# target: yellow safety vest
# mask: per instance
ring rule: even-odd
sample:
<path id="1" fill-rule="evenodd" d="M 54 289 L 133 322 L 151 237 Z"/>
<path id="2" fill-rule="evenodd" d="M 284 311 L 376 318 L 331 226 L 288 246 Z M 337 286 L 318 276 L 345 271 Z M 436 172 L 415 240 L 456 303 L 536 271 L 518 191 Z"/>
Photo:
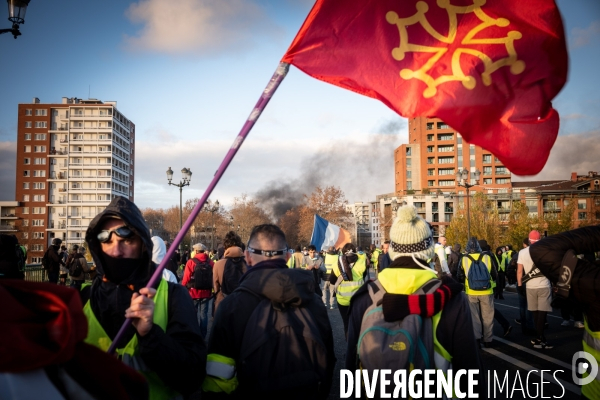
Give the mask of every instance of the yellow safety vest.
<path id="1" fill-rule="evenodd" d="M 437 279 L 437 275 L 434 270 L 394 268 L 386 268 L 379 274 L 378 279 L 387 293 L 411 295 L 415 292 L 430 280 Z M 452 357 L 444 347 L 440 343 L 437 338 L 437 329 L 443 310 L 433 316 L 432 320 L 434 336 L 433 338 L 434 344 L 434 359 L 436 368 L 441 370 L 445 373 L 452 368 Z"/>
<path id="2" fill-rule="evenodd" d="M 332 273 L 333 269 L 337 266 L 338 262 L 339 256 L 338 254 L 327 254 L 326 253 L 324 262 L 326 270 L 326 274 L 329 275 Z"/>
<path id="3" fill-rule="evenodd" d="M 468 285 L 468 273 L 471 266 L 471 261 L 468 257 L 464 256 L 462 259 L 462 264 L 465 274 L 466 279 L 465 280 L 465 293 L 468 295 L 486 295 L 493 294 L 493 281 L 494 280 L 490 279 L 491 284 L 490 289 L 483 291 L 475 291 L 470 289 Z M 482 260 L 486 266 L 491 277 L 491 260 L 487 254 L 483 256 Z M 477 260 L 479 257 L 479 253 L 475 253 L 473 254 L 469 254 L 473 259 Z"/>
<path id="4" fill-rule="evenodd" d="M 501 259 L 498 259 L 498 257 L 495 253 L 494 256 L 497 262 L 498 266 L 498 272 L 504 272 L 505 270 L 505 259 L 502 255 Z"/>
<path id="5" fill-rule="evenodd" d="M 377 270 L 378 266 L 378 258 L 382 251 L 380 249 L 376 248 L 373 252 L 371 258 L 371 262 L 375 269 Z"/>
<path id="6" fill-rule="evenodd" d="M 116 349 L 117 356 L 127 365 L 137 370 L 146 378 L 149 384 L 150 394 L 150 400 L 157 400 L 183 398 L 178 393 L 165 385 L 155 372 L 150 371 L 138 354 L 138 342 L 137 335 L 134 335 L 130 341 L 122 348 Z M 83 309 L 88 321 L 88 333 L 85 342 L 107 352 L 112 342 L 97 319 L 88 300 Z M 153 323 L 159 326 L 165 331 L 168 321 L 168 282 L 162 279 L 158 287 L 157 292 L 153 299 L 155 306 L 153 319 Z"/>
<path id="7" fill-rule="evenodd" d="M 352 268 L 352 281 L 341 280 L 342 281 L 337 288 L 336 297 L 338 304 L 344 306 L 349 306 L 351 298 L 364 283 L 363 277 L 366 270 L 366 257 L 364 258 L 359 258 L 354 264 Z M 333 269 L 335 276 L 339 278 L 341 274 L 340 269 L 340 259 L 337 264 Z"/>
<path id="8" fill-rule="evenodd" d="M 600 331 L 595 332 L 590 329 L 587 322 L 587 320 L 584 316 L 584 325 L 585 329 L 583 337 L 583 350 L 593 356 L 597 361 L 600 366 Z M 592 382 L 582 386 L 581 391 L 584 396 L 589 399 L 600 399 L 600 372 Z M 582 375 L 586 378 L 588 376 L 587 372 Z"/>

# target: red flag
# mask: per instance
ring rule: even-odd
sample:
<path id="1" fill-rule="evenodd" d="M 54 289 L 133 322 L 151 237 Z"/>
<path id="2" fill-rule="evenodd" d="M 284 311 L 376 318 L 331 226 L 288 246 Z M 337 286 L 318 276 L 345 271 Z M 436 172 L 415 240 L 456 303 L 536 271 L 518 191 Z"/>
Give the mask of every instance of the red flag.
<path id="1" fill-rule="evenodd" d="M 428 116 L 440 118 L 459 132 L 467 142 L 478 145 L 492 152 L 514 173 L 520 175 L 537 174 L 543 167 L 558 133 L 559 116 L 550 103 L 566 82 L 568 59 L 561 17 L 553 0 L 334 0 L 318 0 L 282 60 L 292 64 L 313 77 L 379 100 L 404 117 Z"/>

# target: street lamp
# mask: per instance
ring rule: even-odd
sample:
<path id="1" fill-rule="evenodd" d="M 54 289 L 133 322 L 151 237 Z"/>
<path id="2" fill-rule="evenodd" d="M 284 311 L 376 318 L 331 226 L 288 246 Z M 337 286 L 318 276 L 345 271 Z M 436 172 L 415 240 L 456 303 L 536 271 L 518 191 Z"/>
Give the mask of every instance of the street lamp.
<path id="1" fill-rule="evenodd" d="M 470 197 L 469 190 L 470 188 L 479 184 L 479 179 L 481 172 L 476 168 L 472 173 L 472 178 L 469 184 L 469 178 L 470 172 L 466 169 L 459 169 L 456 174 L 457 185 L 461 186 L 466 188 L 467 203 L 466 207 L 467 211 L 467 242 L 471 239 L 470 230 Z"/>
<path id="2" fill-rule="evenodd" d="M 31 0 L 7 0 L 8 6 L 8 13 L 9 15 L 8 20 L 13 23 L 12 28 L 6 29 L 0 29 L 0 34 L 7 33 L 11 33 L 15 39 L 22 34 L 19 30 L 19 24 L 24 24 L 24 20 L 26 12 L 27 7 Z"/>
<path id="3" fill-rule="evenodd" d="M 214 213 L 219 210 L 220 204 L 218 200 L 217 199 L 211 207 L 210 199 L 205 206 L 206 207 L 204 207 L 206 211 L 211 213 L 212 215 L 211 219 L 212 225 L 211 242 L 211 246 L 212 244 L 211 250 L 214 250 L 215 245 L 214 242 L 214 234 L 215 230 L 214 217 Z"/>
<path id="4" fill-rule="evenodd" d="M 166 171 L 168 180 L 168 184 L 174 186 L 179 187 L 180 193 L 180 231 L 182 228 L 182 188 L 185 186 L 189 186 L 190 184 L 192 174 L 191 170 L 187 168 L 183 168 L 181 171 L 182 175 L 182 179 L 179 184 L 172 183 L 173 173 L 170 166 L 169 169 Z M 179 248 L 181 254 L 182 249 L 180 242 Z"/>

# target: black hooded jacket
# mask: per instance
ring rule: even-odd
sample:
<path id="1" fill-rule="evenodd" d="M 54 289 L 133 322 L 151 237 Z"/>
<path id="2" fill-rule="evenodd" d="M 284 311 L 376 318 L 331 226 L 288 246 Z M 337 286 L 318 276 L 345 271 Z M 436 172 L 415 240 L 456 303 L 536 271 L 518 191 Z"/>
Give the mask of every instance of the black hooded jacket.
<path id="1" fill-rule="evenodd" d="M 90 299 L 92 309 L 96 317 L 109 337 L 114 338 L 125 320 L 125 310 L 129 307 L 133 293 L 146 286 L 156 268 L 155 264 L 151 262 L 152 252 L 152 243 L 149 230 L 138 207 L 126 198 L 120 196 L 113 199 L 106 209 L 95 217 L 90 224 L 86 233 L 86 241 L 99 274 L 89 290 L 82 291 L 82 301 L 84 305 Z M 200 332 L 193 303 L 186 289 L 181 285 L 168 283 L 168 320 L 166 332 L 156 324 L 144 337 L 138 335 L 138 347 L 140 355 L 148 367 L 156 373 L 171 388 L 185 395 L 189 394 L 198 389 L 204 378 L 206 361 L 206 346 Z M 142 258 L 131 262 L 139 262 L 139 266 L 129 278 L 118 284 L 103 279 L 103 253 L 97 236 L 103 223 L 106 219 L 115 217 L 120 219 L 143 240 Z M 131 324 L 120 346 L 124 345 L 137 333 Z"/>

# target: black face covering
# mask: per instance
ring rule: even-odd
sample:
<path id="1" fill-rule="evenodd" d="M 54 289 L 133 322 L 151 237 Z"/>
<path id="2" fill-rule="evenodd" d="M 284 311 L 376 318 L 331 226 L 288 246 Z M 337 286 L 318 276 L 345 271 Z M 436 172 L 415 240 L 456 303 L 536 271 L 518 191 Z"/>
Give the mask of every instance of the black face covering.
<path id="1" fill-rule="evenodd" d="M 114 258 L 105 254 L 103 256 L 103 263 L 102 267 L 106 278 L 110 281 L 117 284 L 121 283 L 131 277 L 140 264 L 140 259 L 122 258 Z"/>

